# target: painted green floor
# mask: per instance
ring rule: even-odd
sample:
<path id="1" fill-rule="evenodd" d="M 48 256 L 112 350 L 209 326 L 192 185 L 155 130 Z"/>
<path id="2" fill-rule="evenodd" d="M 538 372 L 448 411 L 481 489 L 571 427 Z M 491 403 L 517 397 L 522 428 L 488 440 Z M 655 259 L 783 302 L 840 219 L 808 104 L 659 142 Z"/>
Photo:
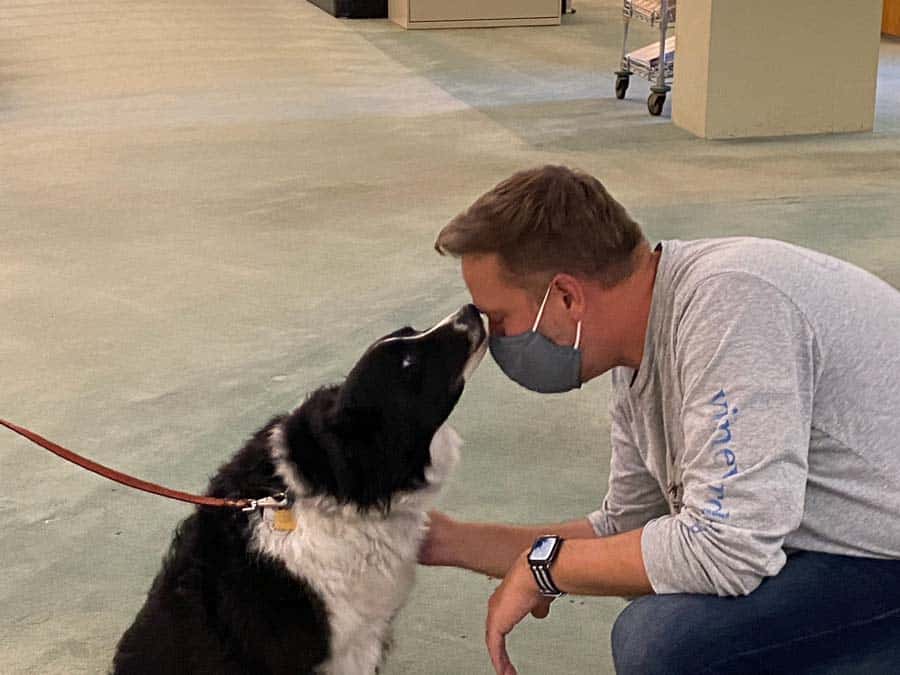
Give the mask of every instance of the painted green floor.
<path id="1" fill-rule="evenodd" d="M 637 81 L 627 102 L 613 99 L 613 77 L 621 35 L 621 2 L 580 0 L 561 27 L 407 33 L 384 21 L 339 22 L 302 0 L 213 1 L 209 0 L 14 0 L 0 8 L 0 414 L 135 475 L 185 489 L 201 490 L 209 473 L 273 412 L 287 410 L 313 388 L 342 377 L 371 339 L 406 323 L 423 328 L 468 300 L 454 261 L 438 257 L 431 249 L 435 231 L 479 194 L 518 168 L 549 162 L 577 165 L 598 175 L 656 239 L 742 233 L 783 238 L 848 258 L 900 287 L 900 41 L 882 42 L 876 131 L 852 136 L 720 143 L 704 142 L 645 112 L 646 83 Z M 0 443 L 0 673 L 103 673 L 118 637 L 141 604 L 174 524 L 190 511 L 185 506 L 113 486 L 3 432 Z M 540 398 L 516 387 L 487 359 L 452 418 L 466 440 L 463 466 L 441 505 L 459 517 L 524 522 L 565 520 L 593 510 L 605 492 L 608 457 L 605 377 L 574 394 Z M 426 569 L 398 625 L 398 642 L 387 673 L 455 674 L 492 672 L 481 638 L 490 581 L 453 570 Z M 609 631 L 621 599 L 565 599 L 546 622 L 527 621 L 511 636 L 510 651 L 522 674 L 610 673 Z M 640 28 L 635 44 L 653 34 Z"/>

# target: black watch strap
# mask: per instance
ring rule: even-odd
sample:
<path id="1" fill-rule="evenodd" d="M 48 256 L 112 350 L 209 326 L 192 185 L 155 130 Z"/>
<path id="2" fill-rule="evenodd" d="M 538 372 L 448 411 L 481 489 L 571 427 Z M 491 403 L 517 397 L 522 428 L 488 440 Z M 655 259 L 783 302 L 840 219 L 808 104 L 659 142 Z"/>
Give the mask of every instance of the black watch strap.
<path id="1" fill-rule="evenodd" d="M 551 577 L 549 567 L 545 567 L 537 565 L 532 565 L 531 569 L 540 593 L 546 596 L 559 597 L 566 594 L 557 588 Z"/>
<path id="2" fill-rule="evenodd" d="M 529 555 L 528 562 L 538 588 L 539 592 L 543 595 L 551 597 L 559 597 L 566 594 L 560 591 L 553 580 L 550 569 L 558 554 L 563 542 L 563 539 L 554 535 L 545 535 L 536 540 L 532 550 L 532 555 Z M 544 542 L 550 537 L 556 540 L 553 546 L 550 556 L 539 560 L 535 559 L 533 552 L 540 542 Z"/>

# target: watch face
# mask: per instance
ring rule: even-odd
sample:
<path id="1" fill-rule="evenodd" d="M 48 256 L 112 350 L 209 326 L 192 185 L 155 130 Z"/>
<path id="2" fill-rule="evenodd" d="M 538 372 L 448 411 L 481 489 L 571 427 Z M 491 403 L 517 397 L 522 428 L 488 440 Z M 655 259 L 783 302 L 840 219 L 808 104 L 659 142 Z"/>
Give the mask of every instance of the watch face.
<path id="1" fill-rule="evenodd" d="M 536 562 L 546 562 L 549 558 L 556 542 L 557 541 L 555 537 L 543 537 L 536 541 L 532 549 L 530 559 Z"/>

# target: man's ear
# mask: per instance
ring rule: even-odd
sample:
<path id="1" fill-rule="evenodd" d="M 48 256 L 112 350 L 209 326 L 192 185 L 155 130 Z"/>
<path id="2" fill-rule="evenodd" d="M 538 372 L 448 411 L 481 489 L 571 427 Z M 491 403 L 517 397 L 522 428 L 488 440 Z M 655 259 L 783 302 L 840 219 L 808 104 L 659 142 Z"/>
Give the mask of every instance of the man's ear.
<path id="1" fill-rule="evenodd" d="M 583 283 L 573 276 L 564 273 L 560 273 L 554 278 L 553 283 L 554 288 L 562 294 L 563 301 L 567 310 L 573 319 L 577 321 L 582 320 L 585 308 L 585 295 Z"/>

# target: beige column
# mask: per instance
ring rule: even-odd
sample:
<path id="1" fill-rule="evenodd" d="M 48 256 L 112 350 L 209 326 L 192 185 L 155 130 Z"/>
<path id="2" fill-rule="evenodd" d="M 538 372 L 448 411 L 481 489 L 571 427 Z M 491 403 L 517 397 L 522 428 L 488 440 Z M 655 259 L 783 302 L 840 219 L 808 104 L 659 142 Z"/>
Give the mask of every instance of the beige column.
<path id="1" fill-rule="evenodd" d="M 873 129 L 875 94 L 883 0 L 678 0 L 676 33 L 677 44 L 672 115 L 675 124 L 705 139 L 862 131 Z"/>

